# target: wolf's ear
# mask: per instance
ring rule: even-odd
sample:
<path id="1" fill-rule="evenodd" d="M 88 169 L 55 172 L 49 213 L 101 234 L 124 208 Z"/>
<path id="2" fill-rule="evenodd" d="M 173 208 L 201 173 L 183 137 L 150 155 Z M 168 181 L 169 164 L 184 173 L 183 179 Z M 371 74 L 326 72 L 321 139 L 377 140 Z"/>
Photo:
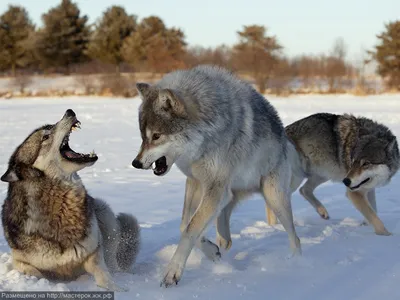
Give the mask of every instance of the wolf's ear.
<path id="1" fill-rule="evenodd" d="M 174 112 L 176 114 L 180 116 L 185 116 L 186 114 L 186 109 L 184 104 L 179 98 L 176 94 L 175 92 L 170 89 L 163 89 L 159 91 L 159 95 L 158 100 L 156 105 L 157 107 L 156 108 L 164 112 L 170 113 Z"/>
<path id="2" fill-rule="evenodd" d="M 390 152 L 388 153 L 392 152 L 397 143 L 396 137 L 395 136 L 391 136 L 389 141 L 386 147 L 387 152 Z"/>
<path id="3" fill-rule="evenodd" d="M 147 83 L 140 82 L 136 83 L 136 88 L 142 100 L 145 100 L 151 92 L 151 86 Z"/>
<path id="4" fill-rule="evenodd" d="M 10 167 L 2 176 L 1 179 L 1 181 L 10 183 L 13 182 L 19 181 L 20 179 L 17 174 L 15 170 L 15 169 Z"/>

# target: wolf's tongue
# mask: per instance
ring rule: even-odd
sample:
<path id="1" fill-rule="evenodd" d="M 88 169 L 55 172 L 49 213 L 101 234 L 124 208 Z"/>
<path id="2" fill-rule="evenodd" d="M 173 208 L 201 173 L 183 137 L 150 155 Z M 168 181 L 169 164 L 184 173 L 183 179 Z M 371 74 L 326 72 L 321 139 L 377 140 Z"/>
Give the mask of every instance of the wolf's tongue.
<path id="1" fill-rule="evenodd" d="M 72 151 L 66 151 L 65 154 L 68 158 L 79 158 L 82 156 Z"/>

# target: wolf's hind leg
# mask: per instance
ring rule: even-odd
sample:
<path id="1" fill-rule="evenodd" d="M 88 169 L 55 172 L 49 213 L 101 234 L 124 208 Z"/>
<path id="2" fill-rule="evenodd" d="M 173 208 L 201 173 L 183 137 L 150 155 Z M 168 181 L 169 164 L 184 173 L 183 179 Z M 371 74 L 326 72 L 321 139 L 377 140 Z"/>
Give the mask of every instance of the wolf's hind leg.
<path id="1" fill-rule="evenodd" d="M 37 269 L 33 266 L 24 262 L 14 259 L 13 260 L 13 268 L 22 273 L 30 276 L 34 276 L 38 278 L 44 278 L 45 276 Z"/>
<path id="2" fill-rule="evenodd" d="M 327 181 L 327 179 L 317 176 L 313 176 L 309 178 L 308 178 L 306 182 L 300 189 L 300 194 L 315 208 L 317 212 L 323 219 L 327 220 L 329 219 L 329 215 L 326 209 L 320 201 L 315 197 L 314 192 L 314 191 L 318 186 Z"/>
<path id="3" fill-rule="evenodd" d="M 287 232 L 289 237 L 290 246 L 292 250 L 293 254 L 301 254 L 301 247 L 300 240 L 297 235 L 295 230 L 292 212 L 291 204 L 289 176 L 290 175 L 290 171 L 287 166 L 283 163 L 277 169 L 261 179 L 261 190 L 267 205 L 274 213 Z"/>

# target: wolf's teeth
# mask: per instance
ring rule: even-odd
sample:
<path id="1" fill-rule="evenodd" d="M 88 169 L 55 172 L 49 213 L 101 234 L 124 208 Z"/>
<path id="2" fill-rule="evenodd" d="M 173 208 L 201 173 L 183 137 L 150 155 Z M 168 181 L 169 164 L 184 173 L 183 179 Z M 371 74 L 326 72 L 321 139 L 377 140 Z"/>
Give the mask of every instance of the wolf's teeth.
<path id="1" fill-rule="evenodd" d="M 81 128 L 81 123 L 78 121 L 75 125 L 75 127 L 80 128 Z"/>
<path id="2" fill-rule="evenodd" d="M 155 161 L 152 165 L 152 169 L 155 170 L 156 169 L 156 165 Z"/>
<path id="3" fill-rule="evenodd" d="M 91 152 L 90 152 L 89 156 L 92 157 L 94 157 L 96 155 L 94 150 Z"/>

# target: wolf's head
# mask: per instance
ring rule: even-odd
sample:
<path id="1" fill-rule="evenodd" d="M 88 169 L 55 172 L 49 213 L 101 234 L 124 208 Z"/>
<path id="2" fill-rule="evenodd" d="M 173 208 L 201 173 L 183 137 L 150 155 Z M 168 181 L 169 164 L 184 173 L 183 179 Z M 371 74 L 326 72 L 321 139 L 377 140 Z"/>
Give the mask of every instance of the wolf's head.
<path id="1" fill-rule="evenodd" d="M 141 148 L 137 156 L 132 163 L 133 167 L 141 169 L 148 169 L 153 166 L 153 171 L 155 175 L 160 176 L 167 174 L 180 155 L 185 151 L 188 139 L 187 130 L 189 122 L 196 118 L 196 110 L 193 103 L 189 103 L 182 98 L 178 91 L 174 91 L 170 89 L 161 89 L 155 86 L 151 86 L 146 83 L 138 83 L 136 86 L 142 101 L 141 107 L 139 109 L 139 122 L 142 140 Z"/>
<path id="2" fill-rule="evenodd" d="M 74 152 L 69 146 L 69 138 L 71 131 L 80 127 L 80 123 L 77 119 L 75 113 L 70 109 L 68 109 L 61 120 L 55 124 L 51 125 L 45 125 L 33 131 L 15 151 L 9 161 L 8 171 L 0 178 L 5 182 L 13 182 L 25 179 L 24 177 L 35 174 L 35 170 L 53 178 L 69 178 L 76 172 L 86 167 L 94 164 L 98 158 L 94 153 L 88 154 L 82 154 Z M 31 173 L 26 171 L 31 169 Z"/>
<path id="3" fill-rule="evenodd" d="M 362 136 L 353 150 L 351 159 L 352 163 L 347 175 L 343 182 L 352 191 L 363 189 L 370 189 L 387 184 L 393 172 L 391 170 L 391 161 L 395 152 L 393 151 L 397 146 L 397 142 L 395 136 L 392 136 L 388 139 L 378 138 L 373 135 Z"/>

